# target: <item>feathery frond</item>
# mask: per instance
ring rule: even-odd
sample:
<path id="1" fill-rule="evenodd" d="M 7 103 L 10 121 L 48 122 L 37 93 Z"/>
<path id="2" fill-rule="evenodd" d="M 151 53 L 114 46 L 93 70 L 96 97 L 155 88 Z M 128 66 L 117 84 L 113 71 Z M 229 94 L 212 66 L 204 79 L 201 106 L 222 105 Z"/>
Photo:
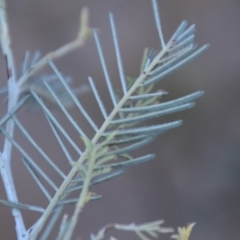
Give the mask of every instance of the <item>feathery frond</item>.
<path id="1" fill-rule="evenodd" d="M 183 21 L 166 44 L 163 35 L 156 1 L 152 0 L 155 22 L 160 40 L 161 51 L 153 50 L 145 51 L 140 74 L 137 78 L 126 77 L 124 70 L 114 18 L 111 12 L 109 16 L 122 91 L 118 96 L 115 91 L 108 72 L 107 67 L 97 31 L 93 29 L 93 34 L 108 91 L 113 107 L 109 114 L 92 77 L 88 78 L 93 95 L 104 118 L 102 125 L 98 126 L 76 95 L 76 89 L 72 89 L 70 85 L 70 79 L 61 73 L 52 58 L 45 57 L 39 60 L 40 54 L 37 50 L 30 60 L 30 52 L 26 52 L 21 69 L 20 88 L 22 92 L 26 92 L 12 110 L 5 115 L 0 121 L 0 131 L 22 155 L 22 160 L 28 171 L 48 201 L 48 205 L 43 208 L 17 203 L 0 201 L 0 204 L 8 205 L 13 208 L 33 210 L 43 212 L 37 223 L 30 228 L 28 233 L 31 239 L 36 239 L 46 222 L 51 217 L 50 224 L 45 228 L 40 239 L 46 239 L 49 235 L 59 217 L 64 205 L 75 204 L 75 210 L 73 216 L 64 218 L 59 233 L 59 239 L 67 240 L 71 238 L 79 214 L 87 202 L 101 198 L 100 195 L 88 192 L 91 186 L 117 177 L 125 173 L 126 168 L 154 159 L 155 154 L 150 154 L 134 157 L 130 153 L 150 143 L 160 134 L 180 126 L 183 122 L 179 120 L 154 125 L 150 125 L 146 120 L 189 109 L 195 105 L 194 101 L 203 95 L 203 91 L 199 91 L 165 103 L 162 99 L 167 92 L 160 90 L 155 90 L 154 84 L 195 58 L 208 49 L 208 44 L 198 48 L 194 42 L 195 34 L 195 25 L 188 26 L 187 22 Z M 19 110 L 30 97 L 41 108 L 52 131 L 69 165 L 69 172 L 65 173 L 60 169 L 57 162 L 50 158 L 37 143 L 16 116 Z M 59 187 L 44 170 L 38 162 L 32 158 L 24 148 L 6 130 L 4 126 L 9 121 L 13 121 L 19 130 L 41 157 L 63 180 Z M 153 223 L 137 226 L 133 224 L 127 226 L 115 224 L 113 228 L 130 231 L 134 231 L 141 239 L 149 239 L 146 234 L 156 238 L 160 232 L 172 232 L 172 229 L 161 228 L 162 220 Z M 59 108 L 67 120 L 84 142 L 85 149 L 81 149 L 78 142 L 74 141 L 67 131 L 56 118 L 49 107 L 49 103 L 53 104 Z M 94 131 L 92 140 L 67 110 L 69 106 L 75 106 L 77 110 L 87 121 Z M 41 76 L 37 80 L 32 78 L 35 67 L 47 62 L 53 71 L 52 75 Z M 84 34 L 80 31 L 78 38 L 72 44 L 71 50 L 76 48 L 82 42 L 78 39 Z M 74 160 L 71 155 L 70 146 L 79 157 Z M 79 194 L 78 198 L 70 196 L 74 192 Z M 81 31 L 89 33 L 88 26 Z M 92 237 L 92 239 L 101 239 L 101 237 Z M 51 193 L 47 190 L 50 185 Z M 139 122 L 144 124 L 139 126 Z"/>

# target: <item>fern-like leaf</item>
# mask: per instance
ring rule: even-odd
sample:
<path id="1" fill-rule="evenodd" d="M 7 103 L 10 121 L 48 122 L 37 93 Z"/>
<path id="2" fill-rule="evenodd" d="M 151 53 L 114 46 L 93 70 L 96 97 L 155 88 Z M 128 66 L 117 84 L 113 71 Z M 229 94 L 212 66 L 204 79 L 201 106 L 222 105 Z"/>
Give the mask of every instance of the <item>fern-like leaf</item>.
<path id="1" fill-rule="evenodd" d="M 120 94 L 116 94 L 107 67 L 97 31 L 93 29 L 93 35 L 105 78 L 106 85 L 113 107 L 111 112 L 107 112 L 98 90 L 92 78 L 88 78 L 94 97 L 103 116 L 104 120 L 99 128 L 76 95 L 76 90 L 71 88 L 69 79 L 60 72 L 55 64 L 51 59 L 47 60 L 53 71 L 53 75 L 42 76 L 39 80 L 28 79 L 20 90 L 27 91 L 28 95 L 24 95 L 16 106 L 0 120 L 0 131 L 22 155 L 23 162 L 40 189 L 47 199 L 49 203 L 45 208 L 43 213 L 35 225 L 30 228 L 28 233 L 31 239 L 36 239 L 46 222 L 50 218 L 50 223 L 43 232 L 42 239 L 47 238 L 59 217 L 64 205 L 75 204 L 75 210 L 73 216 L 68 218 L 63 221 L 59 237 L 66 240 L 71 238 L 79 214 L 87 202 L 99 199 L 100 195 L 88 192 L 91 186 L 116 177 L 124 173 L 126 168 L 153 159 L 155 154 L 150 154 L 134 157 L 130 153 L 152 142 L 158 135 L 181 125 L 183 121 L 179 120 L 150 126 L 146 120 L 192 108 L 196 99 L 202 96 L 203 92 L 199 91 L 171 101 L 162 102 L 162 98 L 167 93 L 162 90 L 154 90 L 154 84 L 195 58 L 207 49 L 208 44 L 198 49 L 194 42 L 195 24 L 188 27 L 186 21 L 182 22 L 168 42 L 164 42 L 156 1 L 152 0 L 156 25 L 160 40 L 161 50 L 157 51 L 150 50 L 145 52 L 139 77 L 134 78 L 126 77 L 122 61 L 121 53 L 113 13 L 109 15 L 120 80 L 122 88 Z M 42 149 L 30 135 L 16 116 L 17 112 L 29 98 L 33 99 L 43 111 L 55 137 L 69 164 L 69 171 L 66 175 L 58 166 L 57 161 L 52 160 Z M 51 178 L 17 141 L 5 130 L 4 125 L 9 120 L 13 121 L 23 135 L 47 163 L 62 179 L 62 183 L 59 187 Z M 58 107 L 71 125 L 84 142 L 85 149 L 81 149 L 78 142 L 75 142 L 54 115 L 48 105 L 49 101 Z M 67 107 L 74 105 L 90 125 L 94 132 L 94 136 L 91 140 L 82 128 L 70 114 Z M 148 239 L 143 231 L 155 238 L 160 230 L 159 226 L 160 222 L 154 224 L 138 226 L 132 225 L 130 226 L 141 239 Z M 20 71 L 22 75 L 29 72 L 38 62 L 40 55 L 37 51 L 31 61 L 27 51 Z M 27 206 L 21 203 L 9 203 L 11 207 L 22 208 Z M 72 159 L 70 147 L 78 154 L 78 159 Z M 42 208 L 34 207 L 29 205 L 28 210 L 42 210 Z M 74 192 L 79 192 L 79 198 L 70 196 Z M 118 224 L 115 228 L 123 228 Z M 50 185 L 51 192 L 47 190 Z M 140 127 L 138 123 L 144 123 Z M 6 201 L 1 202 L 6 205 Z"/>

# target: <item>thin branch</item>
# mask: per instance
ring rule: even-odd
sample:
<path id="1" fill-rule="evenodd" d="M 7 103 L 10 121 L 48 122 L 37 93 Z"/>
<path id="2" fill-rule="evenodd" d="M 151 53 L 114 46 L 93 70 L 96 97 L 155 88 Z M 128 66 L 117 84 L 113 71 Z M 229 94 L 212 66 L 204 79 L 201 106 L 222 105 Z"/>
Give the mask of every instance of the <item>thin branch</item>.
<path id="1" fill-rule="evenodd" d="M 47 54 L 33 65 L 32 68 L 23 75 L 21 77 L 18 82 L 18 86 L 20 87 L 30 78 L 38 71 L 48 64 L 48 60 L 54 60 L 58 59 L 67 54 L 83 46 L 90 35 L 91 37 L 91 30 L 89 27 L 89 12 L 87 8 L 83 8 L 80 15 L 80 29 L 76 39 L 73 41 L 65 45 L 54 51 Z"/>
<path id="2" fill-rule="evenodd" d="M 49 239 L 49 236 L 56 223 L 56 222 L 60 216 L 60 213 L 61 215 L 63 208 L 63 204 L 62 206 L 58 206 L 55 211 L 53 215 L 52 216 L 52 217 L 48 223 L 48 224 L 45 229 L 41 237 L 41 238 L 38 239 L 43 240 Z"/>
<path id="3" fill-rule="evenodd" d="M 0 0 L 0 12 L 1 30 L 1 45 L 5 59 L 6 62 L 7 72 L 8 79 L 13 78 L 13 81 L 16 81 L 16 72 L 13 54 L 12 52 L 11 41 L 10 36 L 8 23 L 6 13 L 6 5 L 5 0 Z"/>
<path id="4" fill-rule="evenodd" d="M 19 92 L 16 83 L 16 71 L 15 66 L 14 59 L 11 46 L 11 42 L 8 23 L 6 13 L 6 5 L 5 0 L 0 0 L 0 28 L 1 45 L 4 56 L 5 57 L 7 73 L 8 81 L 8 112 L 10 112 L 16 104 L 17 102 Z M 2 178 L 7 196 L 8 200 L 11 202 L 19 202 L 13 180 L 10 164 L 11 159 L 12 143 L 6 138 L 5 138 L 3 151 L 0 156 L 0 169 Z M 26 236 L 26 230 L 21 212 L 18 209 L 14 208 L 12 210 L 12 214 L 15 220 L 16 226 L 16 232 L 18 239 L 24 239 Z M 12 138 L 14 131 L 14 123 L 11 118 L 7 123 L 6 130 Z"/>
<path id="5" fill-rule="evenodd" d="M 92 151 L 90 154 L 87 172 L 86 175 L 81 193 L 78 201 L 76 204 L 74 212 L 69 223 L 68 228 L 64 236 L 63 240 L 70 240 L 74 231 L 75 227 L 77 223 L 79 213 L 80 213 L 87 202 L 87 200 L 89 193 L 88 191 L 91 183 L 91 179 L 93 171 L 94 171 L 94 167 L 96 160 L 94 157 L 94 153 Z M 80 158 L 79 162 L 81 160 Z"/>
<path id="6" fill-rule="evenodd" d="M 61 185 L 58 189 L 58 191 L 57 191 L 43 214 L 36 224 L 35 224 L 33 229 L 30 234 L 29 239 L 37 239 L 37 237 L 39 233 L 43 227 L 53 210 L 62 195 L 64 191 L 67 187 L 77 172 L 78 171 L 77 167 L 73 167 Z M 83 155 L 81 158 L 82 159 Z"/>

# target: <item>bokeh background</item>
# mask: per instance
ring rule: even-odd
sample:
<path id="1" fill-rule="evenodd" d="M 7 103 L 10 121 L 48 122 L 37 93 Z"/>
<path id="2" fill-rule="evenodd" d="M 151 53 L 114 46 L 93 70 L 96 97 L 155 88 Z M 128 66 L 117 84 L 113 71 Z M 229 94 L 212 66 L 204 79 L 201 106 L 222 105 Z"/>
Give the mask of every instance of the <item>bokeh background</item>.
<path id="1" fill-rule="evenodd" d="M 205 90 L 205 95 L 197 103 L 193 109 L 162 119 L 154 120 L 154 123 L 179 119 L 185 120 L 183 126 L 158 137 L 150 146 L 139 151 L 139 153 L 156 152 L 156 158 L 152 161 L 129 169 L 126 175 L 98 186 L 92 189 L 103 196 L 102 200 L 89 204 L 82 213 L 78 224 L 76 236 L 80 234 L 85 239 L 89 239 L 89 233 L 94 233 L 108 223 L 142 223 L 164 218 L 166 226 L 179 227 L 196 221 L 191 240 L 218 240 L 239 239 L 240 231 L 240 80 L 240 2 L 235 0 L 159 0 L 162 24 L 166 40 L 170 37 L 181 21 L 185 19 L 197 25 L 197 41 L 200 45 L 210 42 L 211 48 L 200 57 L 162 81 L 156 87 L 170 92 L 164 100 L 173 99 L 198 90 Z M 39 49 L 43 55 L 74 39 L 78 31 L 79 21 L 79 13 L 82 7 L 89 6 L 91 26 L 98 29 L 110 74 L 116 88 L 120 87 L 108 16 L 109 11 L 114 13 L 117 27 L 121 51 L 126 74 L 130 76 L 138 76 L 143 51 L 145 47 L 159 49 L 160 45 L 154 23 L 150 0 L 103 0 L 99 1 L 89 0 L 8 0 L 8 13 L 16 62 L 19 69 L 26 50 L 34 51 Z M 94 41 L 90 39 L 84 47 L 55 62 L 61 71 L 73 77 L 75 86 L 82 86 L 88 84 L 87 77 L 92 75 L 109 112 L 111 107 Z M 22 122 L 36 140 L 59 164 L 67 172 L 69 167 L 67 162 L 50 132 L 42 112 L 31 108 L 26 108 L 18 115 Z M 14 151 L 12 165 L 20 200 L 27 203 L 44 206 L 46 202 L 20 160 L 19 154 Z M 8 208 L 1 206 L 0 211 L 0 223 L 1 239 L 16 239 L 13 219 Z M 100 127 L 102 119 L 92 94 L 88 93 L 79 97 Z M 83 129 L 92 136 L 93 132 L 75 108 L 71 112 Z M 38 215 L 24 212 L 27 226 L 31 226 Z M 109 234 L 121 239 L 136 239 L 133 234 L 126 235 L 115 231 Z M 0 86 L 6 86 L 5 66 L 1 63 L 1 77 Z M 27 144 L 17 129 L 15 137 L 27 149 Z M 66 128 L 68 124 L 62 119 L 60 111 L 52 109 Z M 1 182 L 0 189 L 0 198 L 7 198 Z M 69 133 L 73 135 L 76 142 L 80 141 L 74 130 L 69 128 Z M 6 105 L 2 104 L 0 112 L 2 117 L 6 110 Z M 29 153 L 38 160 L 37 154 L 29 148 Z M 58 180 L 52 171 L 47 167 L 46 171 Z M 160 239 L 169 239 L 169 236 L 162 235 Z M 6 96 L 0 96 L 3 103 Z M 49 72 L 49 66 L 44 71 Z"/>

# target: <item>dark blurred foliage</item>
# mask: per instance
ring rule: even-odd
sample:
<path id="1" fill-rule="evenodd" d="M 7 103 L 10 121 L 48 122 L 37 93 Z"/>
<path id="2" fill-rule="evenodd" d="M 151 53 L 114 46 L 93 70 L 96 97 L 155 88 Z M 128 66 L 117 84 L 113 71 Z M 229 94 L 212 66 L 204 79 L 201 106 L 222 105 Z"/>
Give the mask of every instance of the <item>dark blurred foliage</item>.
<path id="1" fill-rule="evenodd" d="M 141 152 L 156 152 L 155 160 L 130 169 L 125 176 L 94 188 L 95 192 L 103 195 L 102 200 L 89 204 L 81 214 L 77 230 L 86 240 L 90 232 L 95 232 L 109 222 L 129 223 L 133 222 L 140 223 L 161 219 L 166 219 L 166 226 L 178 227 L 196 221 L 191 240 L 220 240 L 239 239 L 240 207 L 240 93 L 240 33 L 239 29 L 240 15 L 240 2 L 235 0 L 204 0 L 200 1 L 188 0 L 159 0 L 163 28 L 165 39 L 169 38 L 180 22 L 185 19 L 197 25 L 197 41 L 200 45 L 210 42 L 211 48 L 196 60 L 159 83 L 157 86 L 169 92 L 166 100 L 182 96 L 197 90 L 204 90 L 206 94 L 197 103 L 195 108 L 167 118 L 154 120 L 156 123 L 183 118 L 184 125 L 157 138 L 155 142 Z M 84 5 L 90 7 L 91 26 L 98 29 L 111 76 L 116 88 L 121 87 L 118 74 L 108 18 L 108 11 L 114 12 L 126 75 L 134 77 L 138 75 L 143 51 L 145 47 L 159 49 L 159 42 L 153 19 L 150 1 L 138 0 L 104 0 L 100 1 L 86 0 L 33 0 L 8 0 L 8 10 L 16 62 L 19 69 L 26 50 L 34 51 L 38 49 L 44 54 L 59 47 L 75 38 L 78 30 L 79 12 Z M 90 39 L 85 47 L 55 62 L 62 72 L 73 77 L 76 86 L 87 83 L 87 77 L 92 75 L 109 112 L 111 106 L 93 39 Z M 67 162 L 54 139 L 50 134 L 41 112 L 27 109 L 20 113 L 20 119 L 43 148 L 48 149 L 63 168 L 69 169 Z M 38 205 L 46 204 L 33 181 L 22 165 L 19 155 L 14 152 L 12 164 L 19 195 L 21 201 Z M 1 235 L 6 239 L 15 239 L 13 219 L 7 207 L 0 207 L 0 223 Z M 93 95 L 89 94 L 79 97 L 99 126 L 102 120 Z M 93 133 L 81 116 L 73 108 L 71 112 L 91 137 Z M 26 222 L 29 227 L 38 215 L 25 212 Z M 1 63 L 1 87 L 6 84 L 5 66 Z M 116 232 L 110 234 L 123 239 L 134 239 L 133 234 L 127 237 Z M 1 182 L 1 199 L 6 196 Z M 1 114 L 5 114 L 6 106 L 1 106 Z M 22 137 L 16 130 L 16 138 L 21 141 Z M 81 141 L 77 135 L 75 141 Z M 60 119 L 62 114 L 56 113 Z M 71 128 L 70 134 L 75 134 Z"/>

